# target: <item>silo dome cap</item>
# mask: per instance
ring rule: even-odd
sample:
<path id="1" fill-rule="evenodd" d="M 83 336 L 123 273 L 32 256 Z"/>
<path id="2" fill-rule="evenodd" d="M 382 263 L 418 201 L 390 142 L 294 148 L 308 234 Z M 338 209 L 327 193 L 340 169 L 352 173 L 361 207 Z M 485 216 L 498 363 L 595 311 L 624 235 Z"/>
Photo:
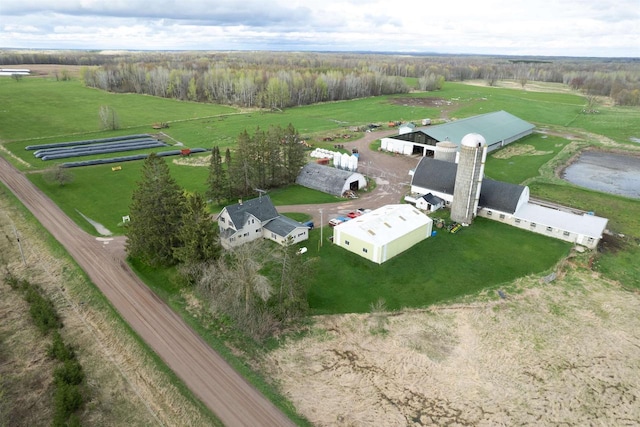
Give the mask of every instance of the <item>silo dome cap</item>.
<path id="1" fill-rule="evenodd" d="M 475 133 L 471 133 L 466 135 L 462 138 L 461 145 L 464 146 L 476 148 L 486 145 L 486 141 L 484 137 L 482 135 Z"/>

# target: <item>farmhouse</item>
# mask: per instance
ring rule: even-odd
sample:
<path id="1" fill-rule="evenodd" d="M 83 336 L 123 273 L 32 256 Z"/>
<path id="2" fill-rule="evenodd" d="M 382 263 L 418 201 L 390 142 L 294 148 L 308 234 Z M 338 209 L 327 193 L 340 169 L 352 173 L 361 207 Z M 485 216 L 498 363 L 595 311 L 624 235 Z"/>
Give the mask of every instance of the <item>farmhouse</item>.
<path id="1" fill-rule="evenodd" d="M 353 219 L 333 227 L 333 242 L 337 245 L 376 263 L 380 264 L 408 249 L 431 235 L 433 220 L 409 204 L 398 204 L 396 205 L 387 205 L 359 216 Z"/>
<path id="2" fill-rule="evenodd" d="M 447 206 L 452 206 L 452 220 L 469 224 L 475 215 L 491 219 L 534 232 L 577 244 L 593 249 L 597 246 L 607 225 L 608 219 L 558 206 L 545 206 L 529 200 L 529 187 L 497 181 L 485 178 L 477 172 L 484 170 L 479 166 L 475 169 L 459 164 L 423 157 L 413 173 L 411 187 L 412 196 L 404 197 L 406 201 L 421 206 L 420 199 L 429 194 L 441 198 Z M 460 174 L 468 174 L 475 177 L 473 183 L 477 190 L 462 192 L 456 191 L 459 182 L 465 182 L 465 189 L 472 180 L 460 180 Z M 463 150 L 469 148 L 468 140 L 481 141 L 481 135 L 468 135 L 463 138 Z M 461 213 L 463 220 L 454 218 L 456 204 L 469 211 Z M 481 144 L 477 149 L 482 150 Z M 461 161 L 465 159 L 460 155 Z"/>
<path id="3" fill-rule="evenodd" d="M 244 202 L 240 200 L 237 204 L 226 206 L 217 217 L 221 242 L 222 246 L 227 249 L 261 238 L 269 239 L 283 245 L 288 242 L 295 243 L 308 239 L 308 227 L 278 213 L 268 195 L 264 195 Z"/>
<path id="4" fill-rule="evenodd" d="M 343 196 L 346 191 L 357 191 L 366 187 L 367 183 L 365 178 L 362 174 L 355 172 L 322 165 L 314 163 L 307 163 L 300 172 L 296 180 L 296 183 L 305 187 L 321 191 L 336 196 Z"/>
<path id="5" fill-rule="evenodd" d="M 439 125 L 423 127 L 413 131 L 381 139 L 381 149 L 387 151 L 410 155 L 434 156 L 438 151 L 449 151 L 440 144 L 451 141 L 458 146 L 463 137 L 470 133 L 478 133 L 484 136 L 486 140 L 488 153 L 532 133 L 535 126 L 513 115 L 501 110 L 499 111 L 462 119 Z"/>

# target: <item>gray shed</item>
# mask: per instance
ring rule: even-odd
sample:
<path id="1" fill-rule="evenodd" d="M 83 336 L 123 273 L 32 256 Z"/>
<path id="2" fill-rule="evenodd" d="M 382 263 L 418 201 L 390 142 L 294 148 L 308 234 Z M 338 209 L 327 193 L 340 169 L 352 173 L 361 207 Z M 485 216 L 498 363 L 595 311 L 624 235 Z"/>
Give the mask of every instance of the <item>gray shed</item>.
<path id="1" fill-rule="evenodd" d="M 359 173 L 335 168 L 314 163 L 308 163 L 303 167 L 296 180 L 296 183 L 305 187 L 313 189 L 337 196 L 342 196 L 347 190 L 356 191 L 365 188 L 367 184 L 364 176 Z"/>

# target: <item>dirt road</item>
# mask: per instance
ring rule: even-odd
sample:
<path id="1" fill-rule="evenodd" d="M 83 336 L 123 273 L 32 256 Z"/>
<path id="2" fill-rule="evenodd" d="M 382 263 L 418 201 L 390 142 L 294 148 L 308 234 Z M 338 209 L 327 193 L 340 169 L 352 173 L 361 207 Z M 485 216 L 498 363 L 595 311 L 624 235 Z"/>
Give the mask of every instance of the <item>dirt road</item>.
<path id="1" fill-rule="evenodd" d="M 34 215 L 40 222 L 65 248 L 109 300 L 125 320 L 184 382 L 219 418 L 226 426 L 285 426 L 294 424 L 214 351 L 135 275 L 124 261 L 123 245 L 114 246 L 107 250 L 104 239 L 97 239 L 85 233 L 48 198 L 8 162 L 0 156 L 0 179 Z"/>

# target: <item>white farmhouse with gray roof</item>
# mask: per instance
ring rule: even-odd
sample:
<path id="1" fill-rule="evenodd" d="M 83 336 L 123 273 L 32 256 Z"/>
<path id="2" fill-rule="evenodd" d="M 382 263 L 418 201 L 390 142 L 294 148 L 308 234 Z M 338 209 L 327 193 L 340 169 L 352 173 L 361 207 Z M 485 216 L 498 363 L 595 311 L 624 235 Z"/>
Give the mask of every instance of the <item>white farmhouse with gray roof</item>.
<path id="1" fill-rule="evenodd" d="M 239 202 L 225 207 L 217 217 L 221 242 L 222 246 L 227 249 L 261 238 L 269 239 L 281 244 L 287 242 L 296 243 L 308 239 L 308 233 L 309 227 L 302 224 L 278 213 L 269 196 L 265 195 L 254 199 Z"/>

